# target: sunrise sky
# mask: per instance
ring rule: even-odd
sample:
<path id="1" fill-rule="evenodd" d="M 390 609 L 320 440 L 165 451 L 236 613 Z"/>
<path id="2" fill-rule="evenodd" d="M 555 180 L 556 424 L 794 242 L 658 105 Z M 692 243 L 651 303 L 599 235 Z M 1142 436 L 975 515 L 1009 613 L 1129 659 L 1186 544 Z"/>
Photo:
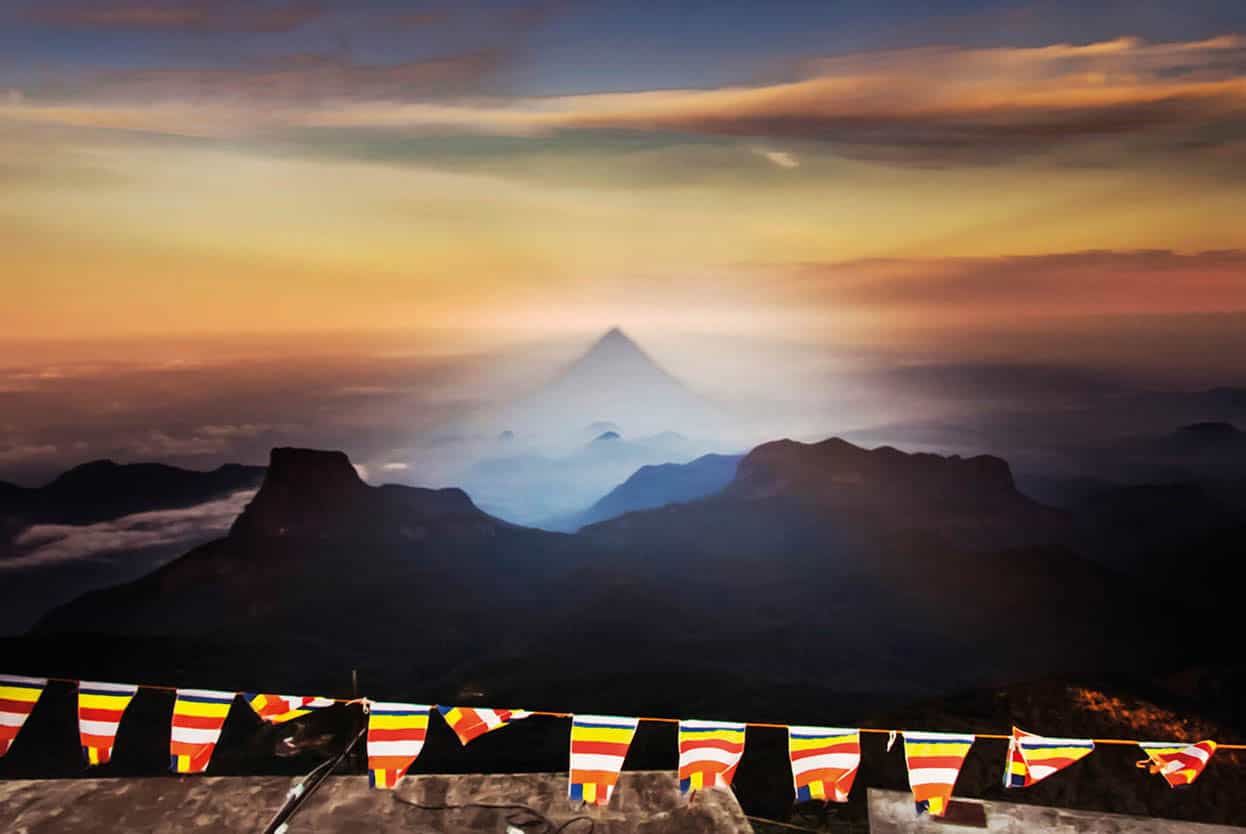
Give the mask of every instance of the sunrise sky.
<path id="1" fill-rule="evenodd" d="M 0 477 L 34 483 L 93 456 L 189 463 L 262 462 L 273 444 L 344 448 L 366 466 L 411 460 L 410 482 L 443 483 L 417 464 L 416 447 L 462 462 L 442 439 L 449 423 L 539 385 L 615 324 L 692 389 L 751 418 L 749 434 L 712 447 L 723 452 L 763 439 L 870 429 L 865 439 L 960 451 L 997 450 L 1017 433 L 965 429 L 989 407 L 1027 415 L 1133 389 L 1195 390 L 1246 382 L 1246 4 L 1238 0 L 982 2 L 899 0 L 638 3 L 577 0 L 424 2 L 320 0 L 14 0 L 0 5 Z"/>
<path id="2" fill-rule="evenodd" d="M 651 4 L 538 0 L 511 3 L 313 2 L 274 3 L 134 0 L 112 3 L 16 0 L 0 10 L 0 241 L 5 253 L 0 331 L 11 342 L 149 338 L 191 334 L 436 330 L 452 340 L 502 333 L 589 332 L 609 325 L 745 333 L 784 331 L 863 344 L 920 339 L 933 332 L 983 333 L 1077 317 L 1246 311 L 1246 6 L 1238 2 L 1107 2 L 1088 13 L 1077 2 L 702 2 Z"/>

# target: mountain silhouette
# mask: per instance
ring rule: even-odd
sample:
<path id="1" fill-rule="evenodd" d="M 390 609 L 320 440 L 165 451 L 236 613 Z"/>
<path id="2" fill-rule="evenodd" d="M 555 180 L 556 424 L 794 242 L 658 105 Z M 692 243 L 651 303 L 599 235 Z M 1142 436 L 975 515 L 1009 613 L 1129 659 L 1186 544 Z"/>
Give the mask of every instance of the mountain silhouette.
<path id="1" fill-rule="evenodd" d="M 60 634 L 74 648 L 73 634 L 104 630 L 143 641 L 173 636 L 224 643 L 214 654 L 265 678 L 304 666 L 309 652 L 331 668 L 367 668 L 370 679 L 409 692 L 418 669 L 420 697 L 442 697 L 464 685 L 529 701 L 556 691 L 566 698 L 599 696 L 603 679 L 581 659 L 606 653 L 611 659 L 600 675 L 664 680 L 663 697 L 724 698 L 764 685 L 799 684 L 814 692 L 917 693 L 1103 663 L 1127 663 L 1163 644 L 1137 616 L 1146 598 L 1134 585 L 1045 538 L 1052 512 L 1013 492 L 1007 464 L 997 459 L 963 459 L 872 450 L 829 441 L 823 444 L 767 444 L 744 457 L 733 482 L 717 495 L 618 517 L 569 536 L 509 525 L 479 510 L 462 491 L 364 485 L 342 453 L 276 448 L 263 485 L 226 537 L 199 547 L 135 583 L 88 595 L 45 616 L 37 632 L 42 640 Z M 1018 606 L 1017 599 L 1050 599 L 1061 613 L 1053 619 L 1046 605 Z M 973 496 L 1005 495 L 975 516 Z M 262 645 L 263 669 L 250 657 Z"/>
<path id="2" fill-rule="evenodd" d="M 539 526 L 545 529 L 573 532 L 584 526 L 604 521 L 627 513 L 700 498 L 723 489 L 734 478 L 741 455 L 708 454 L 686 464 L 671 463 L 643 466 L 591 506 L 583 511 L 549 520 Z"/>
<path id="3" fill-rule="evenodd" d="M 565 367 L 543 386 L 489 417 L 500 427 L 510 428 L 526 437 L 577 440 L 587 426 L 601 427 L 600 431 L 619 431 L 618 426 L 626 426 L 629 435 L 634 437 L 666 431 L 678 431 L 690 436 L 703 436 L 721 417 L 712 405 L 697 395 L 659 364 L 619 328 L 614 327 L 600 337 L 581 355 Z"/>
<path id="4" fill-rule="evenodd" d="M 0 518 L 27 523 L 88 524 L 140 512 L 189 506 L 229 492 L 257 487 L 264 474 L 264 467 L 226 464 L 210 471 L 197 471 L 156 463 L 119 464 L 111 460 L 96 460 L 73 467 L 42 487 L 28 488 L 0 482 Z"/>
<path id="5" fill-rule="evenodd" d="M 42 487 L 28 488 L 0 482 L 0 583 L 4 588 L 4 604 L 0 606 L 0 633 L 18 633 L 28 628 L 41 614 L 86 592 L 140 577 L 195 545 L 217 536 L 249 492 L 259 486 L 265 468 L 232 464 L 209 471 L 194 471 L 155 463 L 119 464 L 109 460 L 97 460 L 72 468 Z"/>

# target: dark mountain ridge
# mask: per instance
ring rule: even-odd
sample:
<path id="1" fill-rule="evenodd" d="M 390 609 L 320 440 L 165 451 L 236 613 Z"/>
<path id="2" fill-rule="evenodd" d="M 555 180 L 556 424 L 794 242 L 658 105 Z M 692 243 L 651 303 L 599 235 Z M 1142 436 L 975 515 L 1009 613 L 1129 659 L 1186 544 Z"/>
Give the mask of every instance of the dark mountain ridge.
<path id="1" fill-rule="evenodd" d="M 147 638 L 175 634 L 264 647 L 275 669 L 311 651 L 323 661 L 347 669 L 365 662 L 380 679 L 399 686 L 417 674 L 426 687 L 515 692 L 526 700 L 553 691 L 599 693 L 600 680 L 577 659 L 609 650 L 612 675 L 680 664 L 698 679 L 670 682 L 666 694 L 718 701 L 731 686 L 706 696 L 703 681 L 737 679 L 836 691 L 920 693 L 1009 680 L 1015 675 L 1134 663 L 1165 645 L 1164 630 L 1135 612 L 1148 593 L 1139 584 L 1086 558 L 1051 535 L 1067 518 L 1018 494 L 1002 459 L 909 455 L 890 448 L 863 450 L 834 438 L 814 445 L 783 441 L 758 447 L 740 461 L 735 479 L 717 495 L 622 516 L 567 536 L 514 526 L 481 512 L 462 491 L 365 485 L 342 453 L 276 448 L 263 486 L 225 538 L 202 546 L 134 584 L 89 595 L 46 616 L 37 631 L 43 636 L 100 630 Z"/>
<path id="2" fill-rule="evenodd" d="M 733 478 L 742 455 L 708 454 L 684 464 L 670 463 L 641 466 L 621 484 L 583 511 L 551 519 L 539 525 L 544 529 L 569 532 L 634 511 L 650 509 L 700 498 L 723 489 Z"/>
<path id="3" fill-rule="evenodd" d="M 155 463 L 120 464 L 105 459 L 85 463 L 66 471 L 42 487 L 27 488 L 0 482 L 0 516 L 19 518 L 26 523 L 88 524 L 140 512 L 188 506 L 239 490 L 256 488 L 265 474 L 265 467 L 226 464 L 209 471 L 197 471 Z"/>

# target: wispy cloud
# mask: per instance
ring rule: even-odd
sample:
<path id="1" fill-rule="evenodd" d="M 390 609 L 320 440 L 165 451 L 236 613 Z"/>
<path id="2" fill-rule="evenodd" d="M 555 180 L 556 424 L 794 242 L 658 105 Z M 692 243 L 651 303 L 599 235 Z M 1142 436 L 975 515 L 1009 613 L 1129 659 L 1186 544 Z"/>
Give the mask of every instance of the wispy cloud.
<path id="1" fill-rule="evenodd" d="M 27 11 L 27 19 L 61 27 L 76 28 L 214 32 L 246 32 L 267 33 L 288 32 L 320 16 L 323 12 L 319 5 L 303 2 L 284 3 L 244 2 L 240 0 L 181 0 L 181 2 L 87 3 L 41 3 Z"/>
<path id="2" fill-rule="evenodd" d="M 998 323 L 1063 315 L 1139 315 L 1246 311 L 1246 252 L 1237 250 L 1185 253 L 1162 250 L 1141 251 L 1092 251 L 1030 256 L 869 259 L 837 263 L 792 265 L 778 270 L 784 292 L 836 308 L 882 311 L 895 318 L 911 316 L 934 323 L 933 317 L 948 315 L 965 322 L 980 319 Z"/>
<path id="3" fill-rule="evenodd" d="M 0 562 L 0 571 L 16 570 L 65 562 L 113 553 L 193 542 L 224 533 L 254 495 L 255 490 L 237 492 L 220 499 L 185 508 L 140 513 L 90 525 L 63 525 L 49 524 L 35 525 L 18 534 L 15 543 L 20 555 Z"/>
<path id="4" fill-rule="evenodd" d="M 764 148 L 760 148 L 754 147 L 751 151 L 769 162 L 778 167 L 788 169 L 799 167 L 800 163 L 798 158 L 793 154 L 789 152 L 769 150 Z"/>
<path id="5" fill-rule="evenodd" d="M 186 132 L 188 103 L 207 109 L 193 122 L 226 133 L 296 127 L 395 128 L 417 131 L 473 131 L 526 135 L 580 129 L 622 129 L 824 142 L 842 155 L 920 165 L 991 162 L 1029 154 L 1048 154 L 1099 138 L 1133 142 L 1137 147 L 1196 152 L 1240 144 L 1246 136 L 1246 37 L 1227 35 L 1199 41 L 1151 43 L 1128 37 L 1083 45 L 977 49 L 947 46 L 867 52 L 805 62 L 794 79 L 778 83 L 708 89 L 660 90 L 536 98 L 483 97 L 482 81 L 497 71 L 503 54 L 489 50 L 392 65 L 354 63 L 329 56 L 289 56 L 258 67 L 141 70 L 99 74 L 76 100 L 51 101 L 29 95 L 0 106 L 0 118 Z M 776 166 L 798 161 L 790 152 L 761 151 Z"/>

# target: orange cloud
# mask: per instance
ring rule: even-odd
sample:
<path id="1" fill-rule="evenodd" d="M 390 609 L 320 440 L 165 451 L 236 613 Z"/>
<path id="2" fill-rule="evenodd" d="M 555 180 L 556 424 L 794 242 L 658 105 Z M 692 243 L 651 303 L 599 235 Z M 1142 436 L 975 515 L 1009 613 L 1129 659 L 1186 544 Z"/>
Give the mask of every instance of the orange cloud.
<path id="1" fill-rule="evenodd" d="M 892 259 L 869 259 L 836 264 L 807 264 L 791 267 L 782 280 L 786 292 L 826 308 L 885 311 L 891 320 L 936 324 L 940 318 L 964 323 L 1027 320 L 1064 316 L 1246 312 L 1246 251 L 1234 250 L 1183 254 L 1165 250 L 1147 251 L 1093 251 L 1031 256 Z"/>
<path id="2" fill-rule="evenodd" d="M 228 133 L 297 127 L 376 128 L 431 132 L 486 132 L 524 136 L 576 129 L 671 131 L 731 137 L 768 137 L 824 143 L 839 155 L 919 165 L 972 164 L 1091 148 L 1097 140 L 1111 140 L 1106 153 L 1073 158 L 1077 164 L 1110 164 L 1139 149 L 1184 152 L 1233 160 L 1246 137 L 1246 37 L 1227 35 L 1208 40 L 1152 44 L 1131 37 L 1084 45 L 979 49 L 936 47 L 869 52 L 807 62 L 796 79 L 776 84 L 532 98 L 483 97 L 483 80 L 497 71 L 501 56 L 495 52 L 472 53 L 435 60 L 388 65 L 355 64 L 318 56 L 293 56 L 256 67 L 146 70 L 107 73 L 81 88 L 75 100 L 42 100 L 32 93 L 0 106 L 0 118 L 56 122 L 58 106 L 80 123 L 131 128 L 137 123 L 185 130 L 184 105 L 231 107 L 233 112 L 220 120 Z"/>

